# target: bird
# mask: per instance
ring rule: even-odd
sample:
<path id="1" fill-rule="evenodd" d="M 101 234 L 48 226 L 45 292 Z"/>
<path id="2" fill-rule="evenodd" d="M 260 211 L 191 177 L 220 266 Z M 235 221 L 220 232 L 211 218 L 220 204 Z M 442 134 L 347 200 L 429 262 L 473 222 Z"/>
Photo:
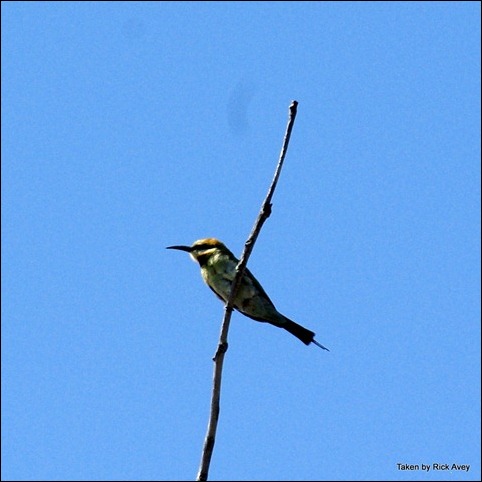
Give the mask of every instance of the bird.
<path id="1" fill-rule="evenodd" d="M 291 320 L 278 311 L 259 282 L 250 271 L 246 268 L 234 300 L 234 308 L 245 316 L 260 322 L 266 322 L 286 330 L 307 345 L 312 343 L 325 350 L 330 350 L 314 339 L 315 333 Z M 165 247 L 168 249 L 180 250 L 189 253 L 191 258 L 199 263 L 203 280 L 221 301 L 226 303 L 229 297 L 233 280 L 235 276 L 235 269 L 239 261 L 233 254 L 222 242 L 215 238 L 198 239 L 190 246 L 177 245 Z"/>

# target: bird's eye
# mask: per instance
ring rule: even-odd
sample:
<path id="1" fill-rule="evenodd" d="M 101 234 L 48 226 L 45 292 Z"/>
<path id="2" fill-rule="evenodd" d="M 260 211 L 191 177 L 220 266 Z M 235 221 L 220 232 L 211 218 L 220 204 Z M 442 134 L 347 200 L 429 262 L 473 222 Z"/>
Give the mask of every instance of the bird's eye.
<path id="1" fill-rule="evenodd" d="M 200 252 L 208 249 L 212 249 L 213 247 L 213 246 L 206 244 L 202 244 L 195 247 L 196 251 L 200 251 Z"/>

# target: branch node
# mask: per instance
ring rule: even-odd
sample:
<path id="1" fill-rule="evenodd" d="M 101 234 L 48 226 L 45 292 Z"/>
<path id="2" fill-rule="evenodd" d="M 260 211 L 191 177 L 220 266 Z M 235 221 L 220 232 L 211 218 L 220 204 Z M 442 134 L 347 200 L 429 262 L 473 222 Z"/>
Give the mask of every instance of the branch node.
<path id="1" fill-rule="evenodd" d="M 267 218 L 271 215 L 272 211 L 272 203 L 268 203 L 265 207 L 264 212 L 265 217 Z"/>
<path id="2" fill-rule="evenodd" d="M 226 342 L 220 342 L 218 345 L 216 352 L 213 358 L 213 361 L 217 362 L 218 357 L 222 354 L 226 353 L 226 352 L 228 348 L 228 343 Z"/>

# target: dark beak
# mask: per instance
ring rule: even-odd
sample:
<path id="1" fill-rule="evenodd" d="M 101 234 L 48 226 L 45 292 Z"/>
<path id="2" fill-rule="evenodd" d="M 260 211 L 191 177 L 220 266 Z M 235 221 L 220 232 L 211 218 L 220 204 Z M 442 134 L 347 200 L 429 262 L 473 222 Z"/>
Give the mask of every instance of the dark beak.
<path id="1" fill-rule="evenodd" d="M 168 246 L 170 247 L 166 247 L 166 249 L 173 249 L 185 251 L 189 253 L 192 251 L 192 247 L 188 246 Z"/>

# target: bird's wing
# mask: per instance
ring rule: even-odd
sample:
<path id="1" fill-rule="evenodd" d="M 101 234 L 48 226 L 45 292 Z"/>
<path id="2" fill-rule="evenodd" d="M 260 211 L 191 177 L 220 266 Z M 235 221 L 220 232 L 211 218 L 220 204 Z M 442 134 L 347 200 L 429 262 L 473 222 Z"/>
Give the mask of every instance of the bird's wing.
<path id="1" fill-rule="evenodd" d="M 261 296 L 265 298 L 274 306 L 273 302 L 271 300 L 261 285 L 254 276 L 249 270 L 247 267 L 245 270 L 245 274 L 247 274 L 251 282 L 255 289 Z"/>

